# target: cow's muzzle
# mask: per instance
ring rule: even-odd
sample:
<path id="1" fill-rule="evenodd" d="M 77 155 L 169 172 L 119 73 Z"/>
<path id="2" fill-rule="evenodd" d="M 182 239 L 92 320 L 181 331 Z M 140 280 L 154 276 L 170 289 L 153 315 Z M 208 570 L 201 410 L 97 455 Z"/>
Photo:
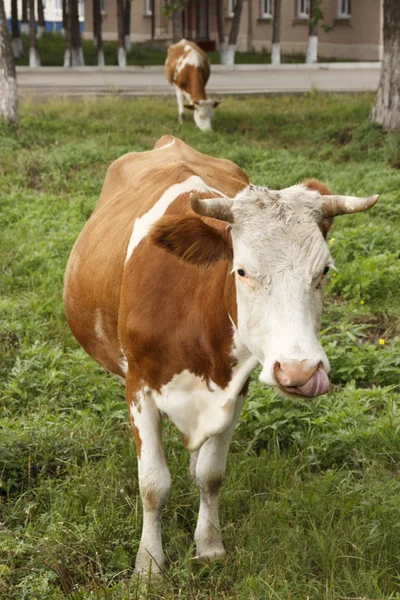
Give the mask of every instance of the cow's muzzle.
<path id="1" fill-rule="evenodd" d="M 328 376 L 321 362 L 314 366 L 311 361 L 307 360 L 299 361 L 291 360 L 284 362 L 276 362 L 274 366 L 274 376 L 280 389 L 286 394 L 307 397 L 315 397 L 327 393 L 329 388 L 329 381 Z"/>

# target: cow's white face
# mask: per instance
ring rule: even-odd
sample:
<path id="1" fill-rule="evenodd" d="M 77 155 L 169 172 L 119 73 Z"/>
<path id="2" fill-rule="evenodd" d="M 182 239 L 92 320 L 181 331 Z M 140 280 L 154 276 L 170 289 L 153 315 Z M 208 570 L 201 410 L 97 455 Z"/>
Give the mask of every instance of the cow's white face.
<path id="1" fill-rule="evenodd" d="M 233 202 L 232 211 L 234 220 L 231 231 L 233 246 L 233 267 L 236 279 L 239 338 L 262 364 L 260 380 L 266 384 L 277 385 L 287 393 L 307 396 L 327 392 L 329 363 L 325 353 L 318 340 L 323 293 L 327 272 L 333 262 L 321 231 L 322 213 L 322 198 L 317 192 L 298 186 L 276 191 L 250 186 L 240 193 Z"/>
<path id="2" fill-rule="evenodd" d="M 212 100 L 201 100 L 194 103 L 194 119 L 196 124 L 200 130 L 205 131 L 212 129 L 212 121 L 215 111 L 215 109 L 219 102 Z"/>

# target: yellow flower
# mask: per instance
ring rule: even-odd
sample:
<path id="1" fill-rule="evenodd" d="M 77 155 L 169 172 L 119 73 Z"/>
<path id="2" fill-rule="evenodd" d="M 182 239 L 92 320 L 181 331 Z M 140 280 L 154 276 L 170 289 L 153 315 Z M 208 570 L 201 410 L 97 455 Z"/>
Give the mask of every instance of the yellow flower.
<path id="1" fill-rule="evenodd" d="M 383 346 L 385 344 L 385 340 L 383 338 L 379 338 L 379 341 L 378 339 L 379 344 Z"/>
<path id="2" fill-rule="evenodd" d="M 331 245 L 334 243 L 335 239 L 335 237 L 332 237 L 329 242 L 330 246 Z"/>
<path id="3" fill-rule="evenodd" d="M 336 277 L 336 273 L 333 273 L 333 277 Z"/>
<path id="4" fill-rule="evenodd" d="M 364 299 L 360 300 L 360 304 L 364 304 L 364 300 L 362 300 Z"/>

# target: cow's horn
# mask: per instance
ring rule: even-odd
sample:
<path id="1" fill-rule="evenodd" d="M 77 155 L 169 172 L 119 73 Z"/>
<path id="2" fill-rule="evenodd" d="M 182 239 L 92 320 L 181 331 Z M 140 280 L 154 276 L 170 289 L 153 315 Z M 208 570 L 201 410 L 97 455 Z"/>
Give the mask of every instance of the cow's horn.
<path id="1" fill-rule="evenodd" d="M 324 217 L 333 217 L 338 215 L 354 213 L 364 211 L 369 209 L 375 205 L 379 198 L 379 195 L 375 195 L 368 198 L 360 198 L 351 196 L 329 195 L 323 195 L 323 206 L 322 208 Z"/>
<path id="2" fill-rule="evenodd" d="M 199 199 L 194 193 L 190 193 L 190 202 L 192 210 L 196 213 L 202 216 L 205 216 L 232 223 L 234 222 L 232 207 L 233 202 L 232 199 L 226 198 L 221 198 Z"/>

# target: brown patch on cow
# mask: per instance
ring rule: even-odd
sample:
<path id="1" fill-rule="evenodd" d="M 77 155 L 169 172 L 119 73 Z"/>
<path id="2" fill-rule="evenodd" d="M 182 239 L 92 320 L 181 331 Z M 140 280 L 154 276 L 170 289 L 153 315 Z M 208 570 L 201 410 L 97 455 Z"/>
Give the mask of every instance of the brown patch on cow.
<path id="1" fill-rule="evenodd" d="M 222 474 L 220 475 L 216 475 L 210 478 L 208 478 L 204 486 L 207 492 L 211 495 L 218 495 L 218 494 L 223 483 L 224 479 L 223 475 Z"/>
<path id="2" fill-rule="evenodd" d="M 308 188 L 308 189 L 313 190 L 318 192 L 322 195 L 330 195 L 332 194 L 326 186 L 320 181 L 313 178 L 309 178 L 300 183 Z M 321 223 L 321 228 L 324 238 L 326 239 L 329 230 L 333 222 L 333 218 L 324 218 Z"/>
<path id="3" fill-rule="evenodd" d="M 209 266 L 219 260 L 225 259 L 232 260 L 233 256 L 232 245 L 229 233 L 227 229 L 219 230 L 209 226 L 197 217 L 185 216 L 165 216 L 156 223 L 149 236 L 150 241 L 178 257 L 197 265 Z"/>
<path id="4" fill-rule="evenodd" d="M 183 433 L 181 433 L 181 435 L 182 443 L 185 449 L 187 449 L 189 444 L 189 440 L 188 436 L 187 436 Z"/>

